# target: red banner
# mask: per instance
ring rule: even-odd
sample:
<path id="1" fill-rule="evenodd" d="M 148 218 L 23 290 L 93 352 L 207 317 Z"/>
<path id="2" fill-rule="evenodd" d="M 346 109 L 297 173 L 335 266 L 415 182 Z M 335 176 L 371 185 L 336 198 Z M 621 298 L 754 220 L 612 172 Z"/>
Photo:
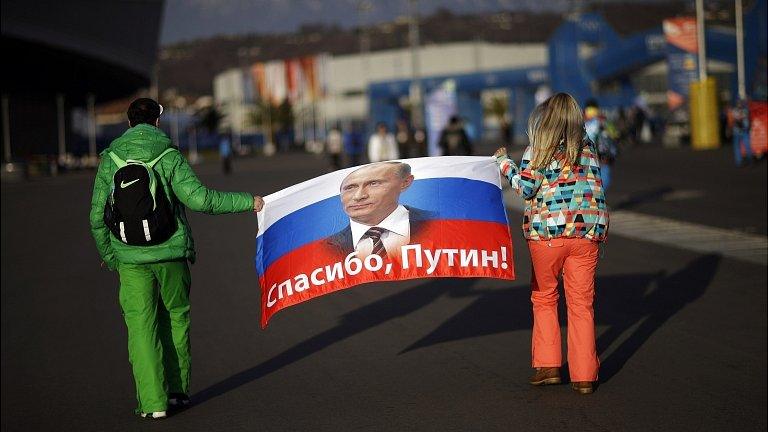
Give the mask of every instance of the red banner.
<path id="1" fill-rule="evenodd" d="M 750 122 L 750 146 L 754 155 L 760 155 L 765 154 L 768 150 L 768 102 L 749 102 Z"/>

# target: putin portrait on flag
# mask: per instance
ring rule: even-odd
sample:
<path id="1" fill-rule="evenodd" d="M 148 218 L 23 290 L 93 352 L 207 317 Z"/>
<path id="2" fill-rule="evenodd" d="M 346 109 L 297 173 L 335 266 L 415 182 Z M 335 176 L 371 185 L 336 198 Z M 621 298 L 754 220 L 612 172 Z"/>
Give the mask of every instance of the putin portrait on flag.
<path id="1" fill-rule="evenodd" d="M 356 250 L 358 257 L 363 258 L 373 253 L 385 257 L 399 257 L 402 246 L 410 243 L 417 238 L 420 226 L 430 218 L 430 212 L 411 206 L 402 205 L 399 201 L 400 195 L 412 185 L 414 178 L 409 164 L 402 162 L 379 162 L 364 166 L 350 173 L 342 182 L 340 188 L 340 198 L 344 212 L 349 218 L 349 225 L 326 239 L 326 244 L 342 258 Z"/>

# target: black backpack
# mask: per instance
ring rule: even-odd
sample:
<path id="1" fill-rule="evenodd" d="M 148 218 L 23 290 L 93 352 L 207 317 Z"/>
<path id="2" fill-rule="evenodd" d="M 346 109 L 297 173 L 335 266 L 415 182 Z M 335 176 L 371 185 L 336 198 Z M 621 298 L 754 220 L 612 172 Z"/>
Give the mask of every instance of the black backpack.
<path id="1" fill-rule="evenodd" d="M 153 167 L 161 158 L 176 149 L 168 148 L 151 162 L 145 162 L 129 159 L 124 161 L 112 152 L 108 153 L 118 168 L 113 177 L 111 192 L 105 204 L 104 222 L 117 239 L 128 245 L 137 246 L 156 245 L 167 241 L 176 230 L 177 224 L 172 206 L 167 197 L 162 182 L 157 180 L 158 176 Z"/>

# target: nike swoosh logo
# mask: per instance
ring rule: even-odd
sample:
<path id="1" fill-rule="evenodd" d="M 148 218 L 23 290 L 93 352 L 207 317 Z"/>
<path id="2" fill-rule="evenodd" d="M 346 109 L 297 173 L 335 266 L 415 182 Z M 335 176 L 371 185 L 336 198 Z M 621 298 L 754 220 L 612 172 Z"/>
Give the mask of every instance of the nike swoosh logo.
<path id="1" fill-rule="evenodd" d="M 121 181 L 121 185 L 120 183 L 121 188 L 125 188 L 133 184 L 134 183 L 138 182 L 141 179 L 136 179 L 127 183 L 126 183 L 123 181 Z"/>

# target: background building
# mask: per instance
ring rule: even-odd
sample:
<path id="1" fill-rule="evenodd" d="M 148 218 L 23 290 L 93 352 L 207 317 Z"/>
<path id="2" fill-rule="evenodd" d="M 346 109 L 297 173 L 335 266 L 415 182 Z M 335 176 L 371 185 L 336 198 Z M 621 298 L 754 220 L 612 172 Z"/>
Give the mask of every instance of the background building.
<path id="1" fill-rule="evenodd" d="M 496 43 L 472 41 L 425 44 L 416 49 L 402 48 L 324 56 L 323 67 L 315 74 L 323 91 L 308 100 L 291 98 L 291 58 L 267 61 L 267 75 L 236 73 L 228 71 L 216 76 L 215 83 L 236 75 L 243 94 L 253 91 L 253 100 L 269 100 L 275 105 L 289 99 L 297 115 L 296 131 L 299 137 L 320 137 L 330 124 L 364 120 L 370 129 L 373 124 L 383 122 L 392 127 L 396 121 L 414 119 L 413 83 L 418 81 L 422 92 L 421 117 L 429 117 L 429 95 L 449 82 L 455 98 L 455 113 L 463 117 L 478 139 L 494 139 L 501 122 L 511 122 L 516 140 L 523 140 L 527 116 L 539 96 L 551 91 L 567 91 L 582 103 L 593 97 L 612 115 L 641 110 L 656 133 L 669 123 L 667 142 L 678 144 L 686 139 L 687 115 L 686 95 L 688 82 L 696 79 L 695 55 L 679 53 L 669 27 L 676 23 L 690 24 L 692 17 L 669 15 L 646 21 L 646 28 L 632 28 L 633 32 L 619 32 L 601 13 L 575 13 L 565 17 L 544 41 L 528 43 Z M 715 22 L 706 29 L 707 69 L 717 80 L 722 104 L 732 101 L 736 92 L 736 41 L 734 28 Z M 749 4 L 745 17 L 745 40 L 752 41 L 745 53 L 747 94 L 754 99 L 765 99 L 766 1 L 759 0 Z M 214 99 L 232 111 L 233 118 L 243 114 L 234 105 L 239 98 L 244 103 L 250 96 L 230 97 L 232 90 L 215 84 Z"/>

